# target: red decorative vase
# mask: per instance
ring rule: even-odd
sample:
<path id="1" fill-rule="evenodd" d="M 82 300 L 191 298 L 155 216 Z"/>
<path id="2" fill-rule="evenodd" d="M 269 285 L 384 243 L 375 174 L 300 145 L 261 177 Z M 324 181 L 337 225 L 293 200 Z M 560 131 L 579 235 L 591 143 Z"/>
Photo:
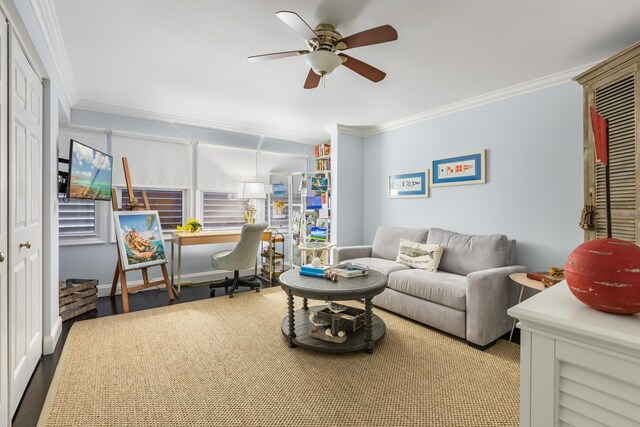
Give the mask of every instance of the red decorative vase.
<path id="1" fill-rule="evenodd" d="M 597 239 L 583 243 L 573 250 L 566 263 L 565 276 L 570 290 L 581 302 L 594 309 L 606 312 L 620 314 L 634 314 L 640 312 L 640 247 L 630 242 L 612 238 L 610 239 Z"/>

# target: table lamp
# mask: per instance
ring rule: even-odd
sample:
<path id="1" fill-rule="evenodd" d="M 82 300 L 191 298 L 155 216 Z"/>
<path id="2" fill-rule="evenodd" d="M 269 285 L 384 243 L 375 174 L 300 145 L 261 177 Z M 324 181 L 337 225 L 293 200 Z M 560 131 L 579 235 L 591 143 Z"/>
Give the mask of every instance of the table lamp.
<path id="1" fill-rule="evenodd" d="M 247 199 L 247 210 L 245 213 L 245 223 L 255 224 L 255 220 L 256 208 L 254 200 L 261 199 L 263 200 L 267 198 L 266 195 L 266 191 L 264 183 L 260 182 L 243 182 L 242 191 L 240 195 L 240 199 Z"/>

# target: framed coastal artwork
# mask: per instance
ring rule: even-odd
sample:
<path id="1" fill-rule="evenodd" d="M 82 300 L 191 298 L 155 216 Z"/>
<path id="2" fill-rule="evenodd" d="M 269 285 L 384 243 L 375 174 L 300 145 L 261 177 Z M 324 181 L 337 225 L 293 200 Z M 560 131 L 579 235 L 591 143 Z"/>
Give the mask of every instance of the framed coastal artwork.
<path id="1" fill-rule="evenodd" d="M 456 185 L 481 184 L 486 182 L 486 170 L 485 149 L 478 152 L 466 155 L 436 160 L 432 162 L 433 175 L 431 179 L 431 187 Z"/>
<path id="2" fill-rule="evenodd" d="M 162 233 L 158 211 L 118 211 L 114 212 L 115 231 L 122 265 L 124 270 L 130 270 L 162 264 L 167 262 L 162 235 Z"/>
<path id="3" fill-rule="evenodd" d="M 395 174 L 390 174 L 388 177 L 388 198 L 429 198 L 429 182 L 430 170 L 411 173 Z"/>

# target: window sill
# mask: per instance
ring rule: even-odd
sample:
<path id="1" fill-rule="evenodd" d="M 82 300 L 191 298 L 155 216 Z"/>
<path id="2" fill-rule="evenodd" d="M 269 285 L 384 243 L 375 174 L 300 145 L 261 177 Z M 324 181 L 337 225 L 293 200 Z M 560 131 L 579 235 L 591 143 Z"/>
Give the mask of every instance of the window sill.
<path id="1" fill-rule="evenodd" d="M 91 236 L 83 237 L 77 236 L 79 237 L 59 237 L 59 247 L 68 246 L 78 246 L 89 245 L 106 244 L 106 241 L 96 236 Z"/>

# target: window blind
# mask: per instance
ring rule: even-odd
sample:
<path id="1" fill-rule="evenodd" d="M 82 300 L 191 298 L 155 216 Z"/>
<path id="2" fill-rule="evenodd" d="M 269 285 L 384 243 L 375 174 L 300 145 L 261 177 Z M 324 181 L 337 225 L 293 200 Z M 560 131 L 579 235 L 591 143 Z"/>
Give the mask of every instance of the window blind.
<path id="1" fill-rule="evenodd" d="M 244 223 L 244 214 L 247 204 L 246 200 L 234 198 L 236 193 L 214 192 L 203 192 L 203 227 L 206 229 L 230 229 L 241 228 Z"/>
<path id="2" fill-rule="evenodd" d="M 65 204 L 63 196 L 58 196 L 59 216 L 59 236 L 64 237 L 69 237 L 92 236 L 96 235 L 96 224 L 95 201 L 88 199 L 71 199 Z"/>
<path id="3" fill-rule="evenodd" d="M 184 193 L 180 190 L 151 190 L 147 189 L 146 192 L 151 210 L 157 210 L 159 214 L 161 226 L 164 232 L 168 232 L 175 231 L 177 226 L 182 225 L 184 217 L 184 206 L 183 199 Z M 121 189 L 122 199 L 122 206 L 125 206 L 129 201 L 128 193 L 126 189 Z M 142 194 L 141 189 L 134 188 L 134 196 L 139 199 L 139 203 L 143 203 Z"/>
<path id="4" fill-rule="evenodd" d="M 256 177 L 256 151 L 215 146 L 201 143 L 197 147 L 197 177 L 198 189 L 206 191 L 225 193 L 239 193 L 242 181 L 255 181 Z"/>
<path id="5" fill-rule="evenodd" d="M 595 90 L 595 105 L 597 110 L 608 122 L 611 213 L 612 211 L 612 237 L 636 242 L 638 222 L 637 216 L 638 200 L 636 153 L 638 149 L 636 145 L 636 100 L 637 82 L 633 73 Z M 596 234 L 598 238 L 607 236 L 606 215 L 605 167 L 597 163 L 595 180 L 596 220 Z"/>
<path id="6" fill-rule="evenodd" d="M 121 158 L 127 157 L 133 184 L 139 186 L 179 188 L 190 188 L 191 184 L 190 162 L 191 152 L 191 144 L 187 142 L 171 141 L 141 137 L 137 137 L 113 133 L 112 138 L 112 151 L 114 159 L 114 168 L 113 179 L 114 185 L 125 186 L 125 181 Z"/>

